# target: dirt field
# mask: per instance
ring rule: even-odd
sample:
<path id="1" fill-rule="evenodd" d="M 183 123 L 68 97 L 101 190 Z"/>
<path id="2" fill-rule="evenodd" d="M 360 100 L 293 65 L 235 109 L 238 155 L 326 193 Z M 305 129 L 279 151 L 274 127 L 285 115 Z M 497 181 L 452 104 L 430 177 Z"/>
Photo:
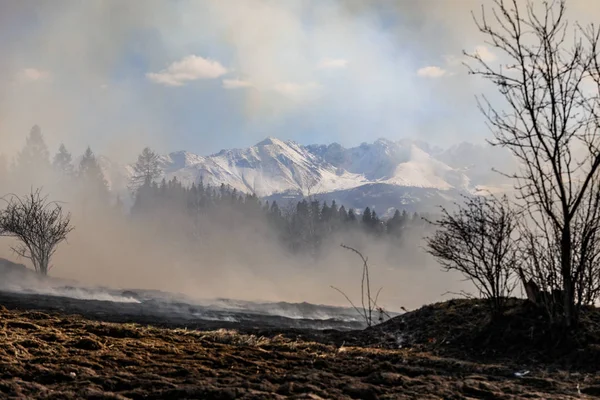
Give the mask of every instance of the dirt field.
<path id="1" fill-rule="evenodd" d="M 600 378 L 593 373 L 574 372 L 568 373 L 542 367 L 531 371 L 523 377 L 517 377 L 514 365 L 488 363 L 484 364 L 438 356 L 414 348 L 392 349 L 353 347 L 337 344 L 346 334 L 350 340 L 353 333 L 323 334 L 321 342 L 301 338 L 296 334 L 270 334 L 266 337 L 238 333 L 228 330 L 205 332 L 189 330 L 145 327 L 139 325 L 107 323 L 57 313 L 7 309 L 0 306 L 0 394 L 3 398 L 106 399 L 157 399 L 168 398 L 209 399 L 332 398 L 381 399 L 390 398 L 432 399 L 436 398 L 455 399 L 475 398 L 496 399 L 541 398 L 548 399 L 589 398 L 600 395 Z"/>

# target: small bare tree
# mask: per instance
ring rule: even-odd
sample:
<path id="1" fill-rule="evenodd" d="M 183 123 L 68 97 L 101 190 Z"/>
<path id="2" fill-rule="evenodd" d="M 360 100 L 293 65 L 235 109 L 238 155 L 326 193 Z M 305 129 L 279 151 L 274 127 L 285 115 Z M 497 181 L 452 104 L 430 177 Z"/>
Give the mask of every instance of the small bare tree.
<path id="1" fill-rule="evenodd" d="M 353 252 L 361 258 L 363 264 L 361 284 L 361 304 L 362 308 L 358 308 L 352 301 L 345 292 L 336 287 L 332 286 L 330 287 L 344 296 L 349 303 L 364 320 L 367 326 L 370 327 L 373 325 L 373 314 L 378 312 L 378 321 L 383 322 L 383 314 L 389 316 L 382 307 L 377 304 L 378 299 L 382 289 L 381 287 L 377 292 L 375 298 L 371 298 L 371 286 L 370 281 L 368 259 L 359 251 L 351 247 L 341 244 L 341 247 L 345 249 Z"/>
<path id="2" fill-rule="evenodd" d="M 506 197 L 500 198 L 479 196 L 466 198 L 464 204 L 457 205 L 457 210 L 452 213 L 442 207 L 442 216 L 435 222 L 428 221 L 438 228 L 433 236 L 426 238 L 426 251 L 435 257 L 447 271 L 456 270 L 473 283 L 483 297 L 489 300 L 492 312 L 497 315 L 502 312 L 506 300 L 515 287 L 514 268 L 518 263 L 516 242 L 514 236 L 517 226 L 517 214 L 512 210 Z"/>
<path id="3" fill-rule="evenodd" d="M 600 166 L 600 30 L 594 26 L 583 27 L 576 25 L 571 29 L 566 19 L 566 1 L 560 0 L 539 2 L 510 0 L 494 0 L 491 14 L 483 12 L 475 22 L 502 63 L 493 64 L 480 53 L 469 55 L 474 64 L 469 71 L 492 82 L 508 106 L 508 111 L 496 109 L 484 96 L 479 106 L 486 117 L 495 137 L 492 144 L 508 148 L 521 164 L 520 171 L 512 177 L 516 182 L 516 188 L 539 242 L 547 237 L 543 249 L 559 252 L 558 264 L 547 265 L 560 277 L 554 289 L 563 291 L 562 320 L 567 327 L 577 323 L 576 284 L 581 275 L 577 259 L 587 258 L 576 253 L 583 251 L 583 247 L 576 248 L 575 229 L 596 230 L 592 226 L 584 229 L 580 224 L 596 223 L 586 214 L 595 212 L 586 203 Z"/>
<path id="4" fill-rule="evenodd" d="M 0 212 L 0 234 L 16 238 L 21 243 L 11 249 L 18 255 L 30 259 L 37 273 L 47 275 L 51 259 L 59 244 L 67 238 L 68 233 L 73 230 L 70 221 L 70 213 L 64 214 L 61 205 L 55 202 L 49 202 L 47 196 L 40 195 L 42 190 L 38 189 L 23 197 L 12 194 L 2 198 L 6 203 L 5 209 Z"/>

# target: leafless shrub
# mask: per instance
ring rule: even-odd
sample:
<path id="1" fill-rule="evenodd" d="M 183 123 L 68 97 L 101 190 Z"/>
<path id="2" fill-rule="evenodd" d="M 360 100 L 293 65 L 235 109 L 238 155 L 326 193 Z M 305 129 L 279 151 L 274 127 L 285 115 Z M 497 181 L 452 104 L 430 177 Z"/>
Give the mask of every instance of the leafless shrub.
<path id="1" fill-rule="evenodd" d="M 432 236 L 426 238 L 426 251 L 435 257 L 446 270 L 457 270 L 473 283 L 483 297 L 489 300 L 494 315 L 501 313 L 507 298 L 515 287 L 514 266 L 518 264 L 516 243 L 514 235 L 517 227 L 517 215 L 510 207 L 507 197 L 499 199 L 492 196 L 488 197 L 479 196 L 466 198 L 464 204 L 457 205 L 457 210 L 452 213 L 442 207 L 442 216 L 435 222 L 428 221 L 439 229 Z"/>
<path id="2" fill-rule="evenodd" d="M 371 296 L 371 289 L 369 271 L 368 258 L 364 257 L 362 253 L 351 247 L 341 244 L 341 247 L 345 249 L 353 252 L 359 256 L 363 263 L 361 286 L 361 308 L 358 308 L 346 294 L 346 293 L 336 287 L 332 286 L 330 287 L 344 296 L 349 303 L 357 312 L 365 322 L 368 327 L 371 327 L 374 323 L 373 318 L 375 313 L 378 313 L 378 321 L 383 323 L 383 316 L 391 317 L 386 313 L 384 309 L 377 304 L 380 293 L 383 288 L 380 288 L 377 292 L 374 299 Z"/>
<path id="3" fill-rule="evenodd" d="M 23 197 L 12 194 L 2 198 L 6 203 L 5 209 L 0 212 L 0 234 L 16 238 L 21 243 L 11 249 L 19 256 L 30 259 L 36 271 L 46 276 L 50 268 L 50 261 L 59 244 L 66 239 L 68 234 L 73 228 L 70 223 L 70 214 L 64 214 L 61 205 L 55 202 L 49 202 L 47 196 L 40 195 L 42 190 L 38 189 Z"/>

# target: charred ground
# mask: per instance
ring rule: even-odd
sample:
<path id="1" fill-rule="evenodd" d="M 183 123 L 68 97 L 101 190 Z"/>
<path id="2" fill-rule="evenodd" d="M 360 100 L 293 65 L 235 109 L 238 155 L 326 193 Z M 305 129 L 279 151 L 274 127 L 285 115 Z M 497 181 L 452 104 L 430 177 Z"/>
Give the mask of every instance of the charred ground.
<path id="1" fill-rule="evenodd" d="M 494 362 L 528 369 L 543 368 L 596 372 L 600 356 L 600 309 L 591 307 L 584 308 L 581 315 L 580 324 L 577 330 L 566 331 L 559 326 L 552 326 L 540 310 L 527 301 L 516 299 L 508 299 L 506 310 L 502 316 L 492 319 L 486 302 L 482 300 L 455 299 L 445 302 L 428 305 L 417 310 L 397 317 L 359 333 L 354 340 L 364 346 L 387 348 L 408 347 L 412 349 L 426 351 L 436 355 L 478 362 Z"/>
<path id="2" fill-rule="evenodd" d="M 588 310 L 582 320 L 586 327 L 580 336 L 563 338 L 560 343 L 543 328 L 544 324 L 535 310 L 519 300 L 511 301 L 505 318 L 491 322 L 483 302 L 468 300 L 451 300 L 402 315 L 374 328 L 360 331 L 311 330 L 237 325 L 219 331 L 213 322 L 190 329 L 178 328 L 167 321 L 157 321 L 151 326 L 127 323 L 109 323 L 69 314 L 68 310 L 31 311 L 27 302 L 0 307 L 0 393 L 5 398 L 134 398 L 337 398 L 375 399 L 380 398 L 498 398 L 583 398 L 600 395 L 600 379 L 595 375 L 600 315 L 596 310 Z M 514 373 L 528 371 L 522 378 Z"/>

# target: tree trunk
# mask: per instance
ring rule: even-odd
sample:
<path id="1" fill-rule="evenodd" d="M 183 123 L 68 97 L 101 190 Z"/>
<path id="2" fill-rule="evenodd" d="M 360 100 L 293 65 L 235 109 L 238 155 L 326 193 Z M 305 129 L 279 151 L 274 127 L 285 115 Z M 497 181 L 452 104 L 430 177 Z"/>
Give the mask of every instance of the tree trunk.
<path id="1" fill-rule="evenodd" d="M 563 280 L 563 305 L 564 309 L 563 311 L 564 323 L 566 327 L 570 327 L 573 325 L 575 316 L 574 309 L 574 286 L 572 280 L 571 268 L 572 254 L 571 234 L 568 222 L 563 229 L 561 240 L 561 272 Z"/>

